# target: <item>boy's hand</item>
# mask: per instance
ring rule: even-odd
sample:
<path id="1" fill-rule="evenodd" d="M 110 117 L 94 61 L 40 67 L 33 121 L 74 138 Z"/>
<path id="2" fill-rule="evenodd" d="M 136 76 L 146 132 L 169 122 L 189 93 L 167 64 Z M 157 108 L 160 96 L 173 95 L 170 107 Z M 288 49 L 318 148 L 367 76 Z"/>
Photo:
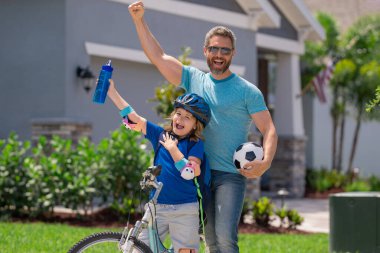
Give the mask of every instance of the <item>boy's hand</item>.
<path id="1" fill-rule="evenodd" d="M 144 5 L 142 1 L 138 1 L 129 5 L 128 9 L 131 16 L 134 22 L 141 20 L 144 14 Z"/>
<path id="2" fill-rule="evenodd" d="M 163 136 L 163 141 L 159 141 L 169 152 L 176 148 L 177 148 L 178 140 L 170 135 L 167 131 Z"/>
<path id="3" fill-rule="evenodd" d="M 194 176 L 196 177 L 200 175 L 201 174 L 200 165 L 198 161 L 196 161 L 194 160 L 198 158 L 193 159 L 195 158 L 193 158 L 189 157 L 189 164 L 191 164 L 191 165 L 194 170 Z"/>

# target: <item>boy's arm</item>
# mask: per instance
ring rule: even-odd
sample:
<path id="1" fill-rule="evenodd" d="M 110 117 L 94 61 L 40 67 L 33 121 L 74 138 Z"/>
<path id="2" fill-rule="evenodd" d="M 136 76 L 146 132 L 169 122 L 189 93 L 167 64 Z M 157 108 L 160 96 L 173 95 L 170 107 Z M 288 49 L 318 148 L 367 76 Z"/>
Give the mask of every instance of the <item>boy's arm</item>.
<path id="1" fill-rule="evenodd" d="M 182 68 L 183 64 L 175 58 L 169 55 L 165 54 L 159 43 L 153 35 L 150 30 L 143 17 L 145 12 L 143 2 L 141 1 L 130 4 L 128 8 L 131 16 L 134 22 L 139 39 L 142 47 L 146 55 L 149 59 L 158 69 L 163 76 L 171 83 L 177 86 L 181 83 L 182 73 Z"/>
<path id="2" fill-rule="evenodd" d="M 127 107 L 130 106 L 121 96 L 118 92 L 115 87 L 113 79 L 109 79 L 110 84 L 109 89 L 107 94 L 114 104 L 119 110 L 122 110 Z M 134 131 L 138 131 L 143 133 L 145 136 L 146 132 L 146 119 L 137 114 L 135 111 L 133 111 L 127 115 L 128 119 L 133 122 L 136 123 L 134 127 L 133 128 Z"/>
<path id="3" fill-rule="evenodd" d="M 168 134 L 170 133 L 165 133 L 164 137 L 163 135 L 163 140 L 159 142 L 168 150 L 168 151 L 173 159 L 174 162 L 177 163 L 186 158 L 183 154 L 179 149 L 177 145 L 178 145 L 178 140 L 174 138 L 174 139 Z M 198 158 L 194 156 L 190 156 L 187 158 L 188 162 L 194 170 L 194 175 L 196 176 L 200 175 L 200 168 L 201 160 Z"/>

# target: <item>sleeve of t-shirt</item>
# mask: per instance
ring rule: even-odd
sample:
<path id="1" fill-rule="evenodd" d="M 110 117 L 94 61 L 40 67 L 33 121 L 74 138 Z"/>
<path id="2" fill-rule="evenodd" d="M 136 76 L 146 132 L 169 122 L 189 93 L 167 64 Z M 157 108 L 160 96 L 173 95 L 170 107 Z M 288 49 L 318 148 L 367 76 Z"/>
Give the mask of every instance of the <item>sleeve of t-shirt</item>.
<path id="1" fill-rule="evenodd" d="M 268 110 L 262 93 L 256 86 L 252 84 L 248 84 L 246 87 L 245 98 L 245 100 L 249 114 L 253 114 L 262 111 Z"/>
<path id="2" fill-rule="evenodd" d="M 162 133 L 164 129 L 161 127 L 149 121 L 147 121 L 147 125 L 145 138 L 147 139 L 151 142 L 154 149 L 155 151 L 158 144 L 160 134 Z"/>
<path id="3" fill-rule="evenodd" d="M 191 92 L 191 87 L 192 79 L 193 75 L 195 75 L 197 71 L 197 69 L 193 67 L 189 66 L 183 65 L 182 72 L 181 82 L 180 87 L 184 88 L 187 92 Z"/>
<path id="4" fill-rule="evenodd" d="M 204 149 L 204 144 L 202 140 L 196 141 L 189 151 L 187 159 L 190 156 L 196 157 L 202 160 L 203 159 Z"/>

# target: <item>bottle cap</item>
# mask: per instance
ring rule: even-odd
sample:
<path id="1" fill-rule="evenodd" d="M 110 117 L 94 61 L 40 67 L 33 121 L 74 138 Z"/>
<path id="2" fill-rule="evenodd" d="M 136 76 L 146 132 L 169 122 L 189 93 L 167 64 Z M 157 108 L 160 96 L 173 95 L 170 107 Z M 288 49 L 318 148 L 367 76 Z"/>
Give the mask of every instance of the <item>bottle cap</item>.
<path id="1" fill-rule="evenodd" d="M 113 70 L 112 66 L 111 65 L 111 60 L 108 60 L 107 64 L 102 66 L 102 69 L 108 71 L 108 72 L 112 72 Z"/>

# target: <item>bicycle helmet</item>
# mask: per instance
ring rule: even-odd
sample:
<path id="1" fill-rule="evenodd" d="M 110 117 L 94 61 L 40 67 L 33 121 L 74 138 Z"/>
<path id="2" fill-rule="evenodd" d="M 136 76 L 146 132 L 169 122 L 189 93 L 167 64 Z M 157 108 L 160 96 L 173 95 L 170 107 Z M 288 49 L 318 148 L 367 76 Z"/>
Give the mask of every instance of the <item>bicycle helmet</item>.
<path id="1" fill-rule="evenodd" d="M 205 126 L 207 125 L 210 120 L 211 114 L 209 106 L 202 97 L 194 93 L 190 93 L 188 94 L 184 94 L 180 96 L 175 100 L 174 104 L 174 108 L 182 108 L 188 111 Z"/>

